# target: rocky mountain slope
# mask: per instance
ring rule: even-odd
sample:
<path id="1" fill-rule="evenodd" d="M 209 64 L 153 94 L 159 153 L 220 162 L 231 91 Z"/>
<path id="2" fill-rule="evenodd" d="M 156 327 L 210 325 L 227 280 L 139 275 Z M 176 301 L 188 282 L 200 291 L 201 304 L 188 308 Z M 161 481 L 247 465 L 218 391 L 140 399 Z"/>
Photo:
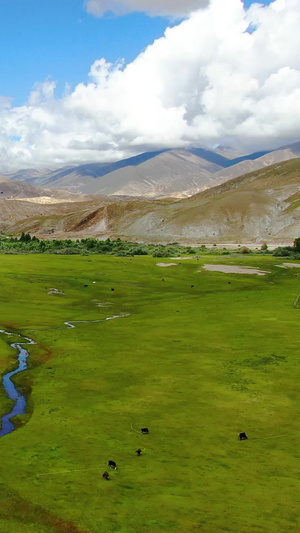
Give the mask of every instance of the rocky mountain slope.
<path id="1" fill-rule="evenodd" d="M 150 210 L 141 216 L 125 216 L 115 228 L 125 235 L 145 240 L 158 239 L 192 242 L 257 242 L 261 241 L 274 242 L 292 241 L 296 236 L 300 235 L 300 159 L 288 162 L 277 164 L 235 179 L 186 199 Z"/>
<path id="2" fill-rule="evenodd" d="M 219 165 L 201 158 L 187 151 L 181 150 L 171 150 L 163 153 L 137 166 L 128 166 L 125 168 L 117 170 L 99 179 L 94 180 L 85 187 L 85 192 L 90 193 L 113 194 L 149 197 L 187 197 L 199 191 L 212 186 L 212 178 L 213 174 L 222 169 Z"/>
<path id="3" fill-rule="evenodd" d="M 73 194 L 69 191 L 61 190 L 48 189 L 33 185 L 24 181 L 15 181 L 0 176 L 0 199 L 3 199 L 7 200 L 15 198 L 35 198 L 37 202 L 39 198 L 49 199 L 49 203 L 54 202 L 68 201 L 73 202 L 87 199 L 86 195 L 81 195 Z"/>
<path id="4" fill-rule="evenodd" d="M 169 150 L 150 152 L 112 163 L 94 163 L 72 166 L 67 166 L 56 170 L 42 169 L 38 170 L 30 169 L 7 174 L 3 176 L 12 180 L 21 180 L 27 183 L 53 189 L 63 189 L 74 193 L 89 194 L 142 196 L 148 198 L 162 198 L 167 197 L 184 198 L 215 186 L 233 178 L 281 161 L 289 160 L 300 156 L 300 142 L 271 152 L 258 152 L 246 155 L 237 154 L 228 147 L 220 147 L 214 151 L 207 150 L 200 148 Z"/>
<path id="5" fill-rule="evenodd" d="M 280 162 L 287 161 L 300 157 L 300 143 L 295 143 L 295 144 L 278 149 L 254 159 L 243 160 L 229 167 L 221 169 L 222 170 L 216 172 L 213 177 L 215 181 L 221 183 L 230 179 L 244 175 L 248 173 L 274 164 Z"/>
<path id="6" fill-rule="evenodd" d="M 47 218 L 53 216 L 55 221 L 53 225 L 50 229 L 46 226 L 46 234 L 55 232 L 58 226 L 63 227 L 61 221 L 67 214 L 75 212 L 80 212 L 88 207 L 89 211 L 94 206 L 104 206 L 117 201 L 121 201 L 124 199 L 120 197 L 97 196 L 74 194 L 68 191 L 43 188 L 19 181 L 14 181 L 0 177 L 0 231 L 5 231 L 18 232 L 17 226 L 20 221 L 26 225 L 27 221 L 30 220 L 29 225 L 31 231 L 43 232 L 42 228 L 43 224 Z M 38 221 L 40 221 L 40 227 Z"/>
<path id="7" fill-rule="evenodd" d="M 20 180 L 47 188 L 64 189 L 76 193 L 116 194 L 151 197 L 187 197 L 207 188 L 215 185 L 229 178 L 225 176 L 214 177 L 218 172 L 233 166 L 245 160 L 254 161 L 267 152 L 261 152 L 243 156 L 227 151 L 220 152 L 207 150 L 200 148 L 193 149 L 165 150 L 144 153 L 137 156 L 112 163 L 94 163 L 65 167 L 50 171 L 46 169 L 34 170 L 34 169 L 5 174 L 6 177 L 12 180 Z"/>
<path id="8" fill-rule="evenodd" d="M 113 198 L 93 196 L 76 203 L 70 202 L 42 205 L 22 200 L 0 200 L 0 211 L 1 215 L 0 228 L 7 231 L 18 232 L 25 231 L 44 237 L 49 234 L 60 238 L 69 236 L 76 238 L 91 236 L 102 238 L 113 237 L 122 237 L 134 240 L 158 242 L 178 241 L 195 243 L 208 242 L 224 243 L 233 242 L 290 242 L 300 234 L 300 158 L 273 165 L 229 181 L 218 186 L 181 200 L 167 199 L 156 200 L 148 199 L 123 199 L 117 201 Z M 16 217 L 5 215 L 3 207 L 9 203 L 9 213 L 17 213 Z M 27 207 L 31 204 L 30 213 Z"/>

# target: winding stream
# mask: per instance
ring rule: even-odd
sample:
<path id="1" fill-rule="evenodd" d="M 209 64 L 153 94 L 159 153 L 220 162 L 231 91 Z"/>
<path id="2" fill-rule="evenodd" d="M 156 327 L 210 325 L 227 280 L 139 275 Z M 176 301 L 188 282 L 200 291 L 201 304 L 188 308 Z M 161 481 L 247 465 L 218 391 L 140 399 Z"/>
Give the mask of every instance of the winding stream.
<path id="1" fill-rule="evenodd" d="M 130 315 L 126 313 L 124 313 L 120 315 L 113 315 L 113 316 L 102 319 L 90 320 L 80 320 L 68 321 L 64 322 L 64 323 L 66 327 L 56 328 L 54 329 L 57 330 L 65 329 L 72 328 L 70 329 L 76 328 L 75 324 L 80 323 L 97 323 L 115 319 L 120 318 L 124 318 Z"/>
<path id="2" fill-rule="evenodd" d="M 22 346 L 25 345 L 31 345 L 36 344 L 35 341 L 27 337 L 23 337 L 20 335 L 5 331 L 0 329 L 0 333 L 11 336 L 24 338 L 25 341 L 13 343 L 12 342 L 11 347 L 19 351 L 18 360 L 19 364 L 18 368 L 4 375 L 2 380 L 3 386 L 9 398 L 15 402 L 12 410 L 1 418 L 1 423 L 0 438 L 14 431 L 16 428 L 11 419 L 15 416 L 25 414 L 27 405 L 27 400 L 25 396 L 21 394 L 15 385 L 11 380 L 11 377 L 27 369 L 27 360 L 29 353 L 27 349 Z"/>
<path id="3" fill-rule="evenodd" d="M 18 359 L 19 364 L 18 368 L 4 375 L 2 381 L 3 386 L 7 394 L 8 398 L 15 402 L 12 410 L 1 418 L 1 423 L 0 438 L 13 432 L 16 428 L 11 419 L 16 416 L 25 414 L 27 405 L 27 399 L 25 395 L 22 395 L 15 385 L 11 380 L 12 376 L 25 370 L 28 368 L 27 361 L 29 354 L 28 350 L 23 346 L 37 344 L 33 339 L 14 333 L 4 330 L 0 330 L 0 334 L 16 337 L 19 337 L 25 341 L 10 343 L 11 347 L 15 349 L 19 352 Z M 72 328 L 70 329 L 76 328 L 75 324 L 80 323 L 96 323 L 130 316 L 125 313 L 121 315 L 116 315 L 102 319 L 94 320 L 84 320 L 68 321 L 64 322 L 65 327 L 55 328 L 55 330 L 67 329 Z"/>

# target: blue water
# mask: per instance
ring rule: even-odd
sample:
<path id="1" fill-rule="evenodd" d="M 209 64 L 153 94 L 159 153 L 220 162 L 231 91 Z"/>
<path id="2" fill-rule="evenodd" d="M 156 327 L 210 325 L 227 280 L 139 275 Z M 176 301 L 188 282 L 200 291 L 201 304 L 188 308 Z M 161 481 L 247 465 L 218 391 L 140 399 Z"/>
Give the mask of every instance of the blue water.
<path id="1" fill-rule="evenodd" d="M 17 369 L 4 375 L 2 383 L 5 390 L 9 398 L 15 402 L 12 410 L 1 418 L 1 423 L 0 438 L 10 433 L 16 429 L 15 426 L 11 420 L 14 416 L 25 414 L 27 405 L 27 400 L 25 396 L 20 393 L 15 385 L 11 380 L 11 377 L 27 369 L 27 359 L 30 353 L 21 345 L 35 344 L 34 340 L 24 337 L 27 342 L 17 343 L 12 343 L 11 346 L 19 352 L 18 359 L 19 365 Z M 12 335 L 11 333 L 1 330 L 0 333 L 8 335 Z"/>

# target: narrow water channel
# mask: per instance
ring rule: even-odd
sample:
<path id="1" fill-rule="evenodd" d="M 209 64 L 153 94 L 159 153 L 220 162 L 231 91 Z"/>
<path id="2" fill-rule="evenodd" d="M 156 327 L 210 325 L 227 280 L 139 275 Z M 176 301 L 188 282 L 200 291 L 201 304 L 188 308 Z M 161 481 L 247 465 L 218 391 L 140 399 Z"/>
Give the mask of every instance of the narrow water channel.
<path id="1" fill-rule="evenodd" d="M 18 351 L 18 361 L 19 365 L 17 369 L 4 375 L 2 381 L 3 386 L 7 394 L 8 398 L 14 401 L 14 405 L 11 411 L 1 418 L 0 438 L 14 431 L 16 428 L 12 420 L 14 416 L 25 414 L 27 406 L 27 400 L 26 396 L 21 394 L 11 379 L 14 375 L 28 369 L 27 360 L 29 354 L 28 350 L 23 346 L 36 344 L 35 340 L 4 330 L 0 330 L 0 334 L 21 338 L 20 342 L 10 343 L 11 347 Z M 120 315 L 114 315 L 103 319 L 91 320 L 80 320 L 64 322 L 65 326 L 61 328 L 54 328 L 57 330 L 71 328 L 71 329 L 76 328 L 76 323 L 95 323 L 102 322 L 119 318 L 123 318 L 129 316 L 126 312 Z"/>
<path id="2" fill-rule="evenodd" d="M 11 411 L 1 418 L 1 424 L 0 437 L 7 435 L 16 429 L 14 424 L 11 419 L 15 416 L 25 414 L 27 405 L 27 400 L 25 396 L 21 394 L 11 379 L 14 375 L 27 369 L 27 359 L 29 355 L 28 350 L 23 346 L 36 344 L 34 340 L 4 330 L 0 330 L 0 334 L 3 334 L 15 337 L 20 337 L 24 339 L 24 341 L 13 343 L 12 342 L 11 347 L 18 351 L 18 368 L 4 375 L 2 380 L 3 386 L 9 398 L 14 401 L 14 405 Z"/>

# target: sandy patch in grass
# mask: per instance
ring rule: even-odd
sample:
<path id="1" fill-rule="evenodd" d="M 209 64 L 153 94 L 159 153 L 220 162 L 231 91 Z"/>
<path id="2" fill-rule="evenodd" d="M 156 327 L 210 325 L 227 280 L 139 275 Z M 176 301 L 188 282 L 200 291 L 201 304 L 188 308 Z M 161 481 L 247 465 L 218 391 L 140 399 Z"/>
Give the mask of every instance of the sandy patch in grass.
<path id="1" fill-rule="evenodd" d="M 49 295 L 65 295 L 65 293 L 64 293 L 58 289 L 54 288 L 50 288 L 50 290 L 48 292 Z"/>
<path id="2" fill-rule="evenodd" d="M 283 265 L 286 267 L 295 268 L 300 268 L 300 263 L 284 263 Z"/>
<path id="3" fill-rule="evenodd" d="M 206 264 L 202 266 L 206 270 L 217 272 L 239 274 L 250 274 L 265 275 L 270 272 L 269 271 L 265 271 L 251 267 L 246 267 L 235 265 L 224 265 L 220 264 L 218 265 Z"/>
<path id="4" fill-rule="evenodd" d="M 173 257 L 170 259 L 175 260 L 185 260 L 194 259 L 198 257 L 194 255 L 195 256 L 183 257 Z"/>
<path id="5" fill-rule="evenodd" d="M 174 266 L 178 266 L 178 264 L 176 263 L 157 263 L 156 265 L 160 267 L 167 267 Z"/>

